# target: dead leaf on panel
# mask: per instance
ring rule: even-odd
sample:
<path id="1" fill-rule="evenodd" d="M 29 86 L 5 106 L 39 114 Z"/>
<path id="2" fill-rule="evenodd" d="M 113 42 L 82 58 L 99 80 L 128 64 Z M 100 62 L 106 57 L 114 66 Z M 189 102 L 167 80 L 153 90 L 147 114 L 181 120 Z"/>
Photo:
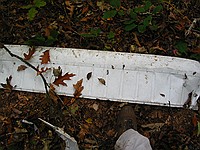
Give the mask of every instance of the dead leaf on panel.
<path id="1" fill-rule="evenodd" d="M 84 86 L 82 86 L 83 79 L 80 80 L 76 82 L 78 83 L 74 84 L 73 85 L 73 86 L 75 90 L 74 94 L 73 94 L 75 98 L 78 98 L 83 94 L 81 93 L 84 88 Z"/>
<path id="2" fill-rule="evenodd" d="M 60 66 L 58 66 L 58 69 L 54 68 L 53 69 L 53 75 L 56 77 L 60 76 L 61 74 L 62 76 L 62 70 Z"/>
<path id="3" fill-rule="evenodd" d="M 89 80 L 91 78 L 92 74 L 92 72 L 89 72 L 87 75 L 87 80 Z"/>
<path id="4" fill-rule="evenodd" d="M 33 47 L 31 48 L 29 48 L 28 54 L 24 53 L 24 60 L 29 60 L 33 57 L 32 56 L 35 52 L 35 48 Z"/>
<path id="5" fill-rule="evenodd" d="M 18 71 L 22 71 L 26 69 L 27 67 L 25 65 L 22 65 L 18 66 L 17 72 Z"/>
<path id="6" fill-rule="evenodd" d="M 13 86 L 11 84 L 12 76 L 11 75 L 7 78 L 6 79 L 6 84 L 1 83 L 1 85 L 5 90 L 5 92 L 11 92 L 13 88 Z"/>
<path id="7" fill-rule="evenodd" d="M 46 51 L 42 53 L 44 54 L 40 56 L 41 64 L 46 64 L 51 61 L 50 60 L 49 50 L 46 50 Z"/>
<path id="8" fill-rule="evenodd" d="M 98 78 L 99 82 L 104 85 L 106 85 L 106 83 L 104 79 L 102 78 Z"/>
<path id="9" fill-rule="evenodd" d="M 67 86 L 66 82 L 65 84 L 64 81 L 65 80 L 71 80 L 71 76 L 72 77 L 76 75 L 72 73 L 69 74 L 68 72 L 66 73 L 64 74 L 66 75 L 61 76 L 63 75 L 58 76 L 53 83 L 54 84 L 58 86 L 60 85 Z"/>

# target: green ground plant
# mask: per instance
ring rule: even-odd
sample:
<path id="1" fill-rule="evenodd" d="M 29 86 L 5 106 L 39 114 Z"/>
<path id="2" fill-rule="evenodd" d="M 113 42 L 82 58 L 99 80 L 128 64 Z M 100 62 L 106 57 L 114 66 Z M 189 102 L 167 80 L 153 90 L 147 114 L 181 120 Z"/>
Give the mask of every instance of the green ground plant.
<path id="1" fill-rule="evenodd" d="M 24 9 L 29 9 L 27 14 L 30 21 L 32 21 L 34 19 L 38 12 L 38 8 L 39 9 L 42 7 L 46 6 L 46 2 L 43 0 L 34 0 L 33 3 L 34 4 L 30 4 L 22 7 Z"/>

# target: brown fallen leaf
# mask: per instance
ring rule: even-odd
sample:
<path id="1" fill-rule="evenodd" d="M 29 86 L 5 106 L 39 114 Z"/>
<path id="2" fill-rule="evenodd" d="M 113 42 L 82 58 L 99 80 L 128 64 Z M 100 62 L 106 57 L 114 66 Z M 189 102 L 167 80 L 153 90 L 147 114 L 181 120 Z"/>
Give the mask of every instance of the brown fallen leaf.
<path id="1" fill-rule="evenodd" d="M 92 74 L 92 72 L 89 72 L 87 75 L 87 80 L 89 80 L 91 78 Z"/>
<path id="2" fill-rule="evenodd" d="M 75 98 L 78 98 L 83 94 L 81 93 L 84 88 L 84 86 L 82 86 L 83 79 L 80 80 L 76 82 L 78 83 L 74 84 L 73 85 L 73 86 L 75 90 L 74 94 L 73 94 Z"/>
<path id="3" fill-rule="evenodd" d="M 196 127 L 197 125 L 197 117 L 195 112 L 194 115 L 192 119 L 193 126 Z"/>
<path id="4" fill-rule="evenodd" d="M 55 88 L 52 83 L 51 85 L 50 83 L 49 94 L 50 97 L 57 105 L 58 101 L 58 97 L 55 93 L 54 90 L 55 92 Z"/>
<path id="5" fill-rule="evenodd" d="M 42 59 L 41 64 L 46 64 L 51 61 L 50 60 L 49 50 L 45 50 L 47 51 L 43 52 L 43 55 L 39 56 L 41 57 L 40 59 L 41 61 Z"/>
<path id="6" fill-rule="evenodd" d="M 79 133 L 78 132 L 78 136 L 80 140 L 84 140 L 85 136 L 88 132 L 89 130 L 89 126 L 85 124 L 84 124 L 80 126 L 80 130 L 81 129 Z"/>
<path id="7" fill-rule="evenodd" d="M 18 66 L 17 72 L 18 71 L 22 71 L 26 69 L 27 67 L 25 65 L 22 65 Z"/>
<path id="8" fill-rule="evenodd" d="M 76 75 L 72 73 L 70 74 L 67 72 L 66 74 L 62 76 L 63 75 L 61 75 L 54 79 L 56 80 L 52 83 L 58 86 L 60 85 L 67 86 L 67 84 L 62 81 L 67 80 L 71 80 L 71 76 L 72 77 Z"/>
<path id="9" fill-rule="evenodd" d="M 62 74 L 62 70 L 60 66 L 58 66 L 58 69 L 54 68 L 53 69 L 53 75 L 56 77 L 60 76 Z"/>
<path id="10" fill-rule="evenodd" d="M 102 78 L 98 78 L 99 82 L 104 85 L 106 85 L 106 83 L 104 79 Z"/>
<path id="11" fill-rule="evenodd" d="M 73 98 L 64 97 L 63 100 L 63 102 L 65 106 L 69 106 L 73 104 L 76 100 L 77 99 Z"/>
<path id="12" fill-rule="evenodd" d="M 7 78 L 6 79 L 6 84 L 1 83 L 1 85 L 4 89 L 5 87 L 5 92 L 11 92 L 13 88 L 14 87 L 10 84 L 11 82 L 12 76 L 11 75 Z"/>
<path id="13" fill-rule="evenodd" d="M 137 37 L 136 33 L 133 33 L 134 37 L 134 39 L 136 43 L 137 46 L 141 47 L 141 45 Z"/>
<path id="14" fill-rule="evenodd" d="M 31 47 L 33 48 L 29 48 L 28 54 L 24 53 L 24 60 L 29 60 L 33 57 L 32 56 L 35 52 L 35 47 Z"/>
<path id="15" fill-rule="evenodd" d="M 75 6 L 69 1 L 71 0 L 65 0 L 65 3 L 66 7 L 69 11 L 70 18 L 71 16 L 72 18 L 74 10 Z"/>
<path id="16" fill-rule="evenodd" d="M 192 52 L 198 54 L 200 54 L 200 47 L 198 47 L 194 49 L 193 48 Z"/>

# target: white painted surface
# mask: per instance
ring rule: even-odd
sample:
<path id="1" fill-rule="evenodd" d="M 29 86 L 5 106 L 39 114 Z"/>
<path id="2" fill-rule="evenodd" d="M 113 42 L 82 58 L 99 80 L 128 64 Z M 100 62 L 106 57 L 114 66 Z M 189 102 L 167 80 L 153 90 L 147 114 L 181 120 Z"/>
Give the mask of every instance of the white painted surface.
<path id="1" fill-rule="evenodd" d="M 55 89 L 60 94 L 71 96 L 73 95 L 74 91 L 73 85 L 79 80 L 83 78 L 84 89 L 81 97 L 124 102 L 160 105 L 168 105 L 170 101 L 172 107 L 182 107 L 187 99 L 190 92 L 193 92 L 192 99 L 192 107 L 194 107 L 200 94 L 200 63 L 192 60 L 164 56 L 128 53 L 111 52 L 105 51 L 88 50 L 68 48 L 42 47 L 38 47 L 33 57 L 29 62 L 35 66 L 39 65 L 53 68 L 61 67 L 63 74 L 67 72 L 77 74 L 72 79 L 64 82 L 69 86 L 60 86 Z M 17 59 L 11 57 L 4 49 L 0 49 L 0 83 L 5 83 L 6 79 L 9 75 L 13 75 L 12 85 L 17 85 L 16 89 L 19 90 L 35 92 L 45 92 L 44 86 L 42 81 L 31 68 L 28 68 L 24 71 L 17 72 L 17 66 L 24 64 Z M 16 54 L 23 57 L 23 53 L 27 53 L 29 46 L 20 45 L 6 45 L 6 47 Z M 45 50 L 50 50 L 50 56 L 51 62 L 46 65 L 41 65 L 39 57 Z M 48 83 L 52 83 L 54 79 L 51 71 L 44 74 Z M 98 80 L 98 78 L 102 78 L 106 80 L 106 85 L 101 84 Z M 90 72 L 92 72 L 92 76 L 90 80 L 87 80 L 86 75 Z M 184 79 L 186 75 L 188 79 Z"/>

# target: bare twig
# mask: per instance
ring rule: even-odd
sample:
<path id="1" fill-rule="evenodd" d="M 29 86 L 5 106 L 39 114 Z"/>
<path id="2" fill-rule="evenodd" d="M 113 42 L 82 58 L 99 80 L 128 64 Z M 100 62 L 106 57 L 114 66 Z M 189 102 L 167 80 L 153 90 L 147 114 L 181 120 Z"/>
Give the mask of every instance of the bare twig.
<path id="1" fill-rule="evenodd" d="M 185 36 L 188 36 L 190 33 L 192 29 L 196 23 L 196 22 L 200 20 L 200 18 L 195 19 L 197 18 L 195 18 L 189 28 L 185 33 Z"/>

